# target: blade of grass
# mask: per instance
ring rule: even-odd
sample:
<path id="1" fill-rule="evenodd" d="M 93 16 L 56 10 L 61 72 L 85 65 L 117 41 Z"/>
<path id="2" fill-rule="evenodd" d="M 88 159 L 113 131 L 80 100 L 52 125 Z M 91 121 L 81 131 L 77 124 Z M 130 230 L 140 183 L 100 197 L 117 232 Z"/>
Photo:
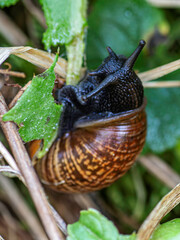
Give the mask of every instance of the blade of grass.
<path id="1" fill-rule="evenodd" d="M 180 69 L 180 59 L 177 60 L 169 63 L 153 69 L 142 73 L 139 73 L 138 75 L 143 82 L 147 81 L 154 80 L 161 77 L 166 75 L 176 70 Z"/>
<path id="2" fill-rule="evenodd" d="M 171 80 L 173 81 L 159 81 L 153 82 L 155 81 L 151 82 L 143 82 L 143 86 L 146 88 L 165 88 L 176 87 L 180 87 L 180 81 L 175 81 Z"/>

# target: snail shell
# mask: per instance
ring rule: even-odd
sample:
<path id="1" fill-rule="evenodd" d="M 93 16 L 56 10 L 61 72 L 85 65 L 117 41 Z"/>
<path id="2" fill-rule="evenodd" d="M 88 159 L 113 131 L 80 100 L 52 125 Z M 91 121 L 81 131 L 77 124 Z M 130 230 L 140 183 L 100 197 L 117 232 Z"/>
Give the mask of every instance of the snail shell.
<path id="1" fill-rule="evenodd" d="M 41 159 L 37 163 L 35 167 L 42 182 L 54 190 L 64 192 L 86 192 L 98 190 L 108 186 L 124 174 L 131 167 L 144 145 L 146 133 L 146 117 L 145 108 L 146 102 L 144 98 L 143 104 L 139 108 L 125 112 L 110 118 L 99 120 L 89 123 L 77 124 L 76 129 L 66 134 L 55 142 L 47 154 Z"/>

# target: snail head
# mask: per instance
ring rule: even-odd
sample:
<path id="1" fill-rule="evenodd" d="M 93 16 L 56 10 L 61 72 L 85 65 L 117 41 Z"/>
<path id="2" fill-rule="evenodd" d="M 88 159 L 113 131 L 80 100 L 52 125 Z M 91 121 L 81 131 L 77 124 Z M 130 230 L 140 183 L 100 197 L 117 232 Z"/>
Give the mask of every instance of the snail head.
<path id="1" fill-rule="evenodd" d="M 102 79 L 103 79 L 109 75 L 115 72 L 122 67 L 126 59 L 126 57 L 122 55 L 116 55 L 116 53 L 109 47 L 107 47 L 107 50 L 109 54 L 109 56 L 105 58 L 105 59 L 98 69 L 95 70 L 90 72 L 89 75 L 94 76 L 96 76 Z"/>
<path id="2" fill-rule="evenodd" d="M 108 86 L 108 85 L 113 84 L 119 80 L 117 79 L 123 79 L 124 76 L 133 71 L 133 67 L 138 57 L 142 50 L 145 45 L 145 41 L 141 39 L 138 46 L 135 50 L 127 59 L 124 56 L 120 55 L 121 57 L 120 59 L 113 51 L 109 46 L 107 49 L 109 53 L 109 57 L 105 59 L 104 63 L 95 71 L 90 73 L 90 75 L 97 76 L 106 76 L 102 82 L 93 90 L 86 95 L 82 96 L 82 101 L 86 101 L 90 98 L 95 95 Z M 108 73 L 112 72 L 112 74 Z"/>

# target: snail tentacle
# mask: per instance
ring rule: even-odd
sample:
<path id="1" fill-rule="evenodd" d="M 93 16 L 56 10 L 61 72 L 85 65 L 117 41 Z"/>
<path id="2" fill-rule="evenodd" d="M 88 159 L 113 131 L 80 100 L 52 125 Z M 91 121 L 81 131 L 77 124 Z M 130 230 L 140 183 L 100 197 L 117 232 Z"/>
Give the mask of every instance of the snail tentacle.
<path id="1" fill-rule="evenodd" d="M 139 44 L 138 46 L 128 59 L 125 61 L 124 66 L 124 67 L 128 69 L 132 69 L 137 58 L 141 52 L 146 43 L 145 42 L 144 40 L 140 40 Z"/>

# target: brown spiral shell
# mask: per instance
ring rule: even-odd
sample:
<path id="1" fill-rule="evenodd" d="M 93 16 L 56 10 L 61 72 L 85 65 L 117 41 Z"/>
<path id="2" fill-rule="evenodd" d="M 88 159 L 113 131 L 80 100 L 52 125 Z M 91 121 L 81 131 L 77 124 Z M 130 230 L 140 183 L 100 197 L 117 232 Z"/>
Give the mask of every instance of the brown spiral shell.
<path id="1" fill-rule="evenodd" d="M 37 172 L 42 182 L 54 190 L 62 192 L 87 192 L 101 189 L 111 184 L 125 173 L 131 167 L 144 145 L 146 133 L 146 115 L 145 110 L 146 101 L 144 100 L 143 105 L 136 109 L 119 114 L 118 116 L 89 123 L 77 126 L 77 128 L 60 139 L 56 140 L 48 152 L 43 158 L 39 160 L 35 166 Z"/>

